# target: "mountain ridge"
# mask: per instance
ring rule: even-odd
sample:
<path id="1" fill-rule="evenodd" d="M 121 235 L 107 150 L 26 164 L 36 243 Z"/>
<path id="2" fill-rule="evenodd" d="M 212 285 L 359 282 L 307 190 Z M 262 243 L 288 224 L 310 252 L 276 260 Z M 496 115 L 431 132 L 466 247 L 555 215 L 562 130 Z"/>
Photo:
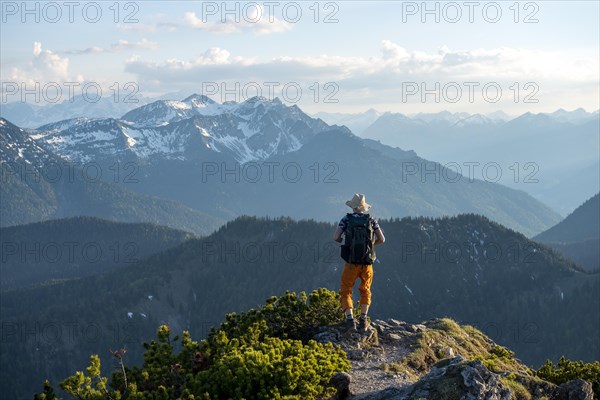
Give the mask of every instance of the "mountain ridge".
<path id="1" fill-rule="evenodd" d="M 554 226 L 534 237 L 534 240 L 544 243 L 569 257 L 582 265 L 589 270 L 600 270 L 600 208 L 599 193 L 588 199 L 564 219 Z"/>
<path id="2" fill-rule="evenodd" d="M 384 114 L 363 132 L 362 137 L 378 140 L 385 144 L 413 150 L 425 158 L 435 160 L 442 164 L 461 165 L 471 163 L 481 166 L 494 165 L 503 172 L 499 177 L 499 183 L 525 191 L 565 215 L 571 212 L 581 203 L 599 190 L 598 168 L 590 168 L 598 162 L 599 143 L 598 138 L 599 121 L 597 113 L 589 113 L 588 117 L 576 123 L 569 119 L 557 120 L 548 114 L 525 113 L 508 121 L 487 121 L 483 119 L 460 119 L 454 122 L 441 119 L 430 123 L 400 114 Z M 578 185 L 570 184 L 576 178 Z"/>
<path id="3" fill-rule="evenodd" d="M 201 95 L 192 95 L 181 101 L 159 100 L 130 111 L 119 118 L 89 119 L 77 119 L 73 121 L 62 121 L 42 126 L 35 130 L 33 137 L 50 150 L 72 161 L 85 162 L 91 153 L 103 157 L 130 151 L 138 158 L 148 159 L 150 155 L 186 159 L 186 149 L 192 147 L 190 143 L 197 137 L 201 139 L 200 147 L 205 147 L 212 151 L 228 153 L 239 162 L 262 160 L 273 154 L 294 151 L 309 138 L 327 127 L 321 120 L 309 118 L 295 106 L 286 106 L 278 99 L 270 101 L 260 97 L 253 97 L 241 103 L 229 102 L 219 104 Z M 109 142 L 103 151 L 96 150 L 98 142 Z M 64 136 L 76 138 L 71 142 L 63 141 Z"/>
<path id="4" fill-rule="evenodd" d="M 72 216 L 93 216 L 125 222 L 152 222 L 193 232 L 200 235 L 208 234 L 222 222 L 220 219 L 187 207 L 175 201 L 142 194 L 129 190 L 136 180 L 129 180 L 133 170 L 118 170 L 92 163 L 86 165 L 93 167 L 88 171 L 79 164 L 70 162 L 37 145 L 25 130 L 16 126 L 4 119 L 0 119 L 0 171 L 2 203 L 0 207 L 1 225 L 3 227 Z M 122 186 L 99 178 L 103 172 L 113 179 L 118 179 Z"/>
<path id="5" fill-rule="evenodd" d="M 315 217 L 326 220 L 337 207 L 333 202 L 344 203 L 339 194 L 341 186 L 357 186 L 352 190 L 370 193 L 382 205 L 381 216 L 429 215 L 434 216 L 464 212 L 482 213 L 531 236 L 557 222 L 560 216 L 548 207 L 521 192 L 474 177 L 466 177 L 440 164 L 420 158 L 416 153 L 360 138 L 344 127 L 326 125 L 323 121 L 309 117 L 297 107 L 256 97 L 241 103 L 229 102 L 225 104 L 211 103 L 203 108 L 196 107 L 194 102 L 206 102 L 202 97 L 194 95 L 186 98 L 185 109 L 194 115 L 176 115 L 167 121 L 151 121 L 153 105 L 147 105 L 132 111 L 126 119 L 84 119 L 61 122 L 45 126 L 39 131 L 26 131 L 39 145 L 73 162 L 97 163 L 109 169 L 117 162 L 123 165 L 134 165 L 140 170 L 139 183 L 127 187 L 143 194 L 171 199 L 197 210 L 225 219 L 242 214 L 263 215 L 287 205 L 291 217 L 308 217 L 309 210 L 299 200 L 309 192 L 325 207 L 321 210 L 317 209 Z M 262 165 L 281 166 L 275 181 L 266 182 L 266 178 L 273 179 L 270 170 L 265 171 Z M 295 183 L 285 174 L 289 167 L 303 179 Z M 246 178 L 245 171 L 259 169 L 257 182 Z M 136 126 L 136 119 L 153 123 Z M 216 172 L 207 177 L 207 168 Z M 152 104 L 167 105 L 162 101 Z M 373 183 L 370 191 L 367 182 Z M 265 190 L 272 194 L 265 197 Z M 427 168 L 434 172 L 428 175 Z"/>
<path id="6" fill-rule="evenodd" d="M 575 242 L 600 237 L 600 194 L 596 194 L 588 199 L 564 219 L 554 226 L 534 237 L 534 239 L 544 242 L 559 242 L 557 243 Z"/>
<path id="7" fill-rule="evenodd" d="M 94 217 L 73 217 L 63 219 L 53 220 L 0 228 L 0 246 L 3 250 L 2 261 L 0 268 L 2 279 L 0 287 L 1 292 L 72 279 L 77 279 L 94 274 L 100 274 L 119 268 L 123 268 L 149 256 L 175 246 L 196 236 L 194 234 L 150 223 L 135 223 L 111 221 Z"/>

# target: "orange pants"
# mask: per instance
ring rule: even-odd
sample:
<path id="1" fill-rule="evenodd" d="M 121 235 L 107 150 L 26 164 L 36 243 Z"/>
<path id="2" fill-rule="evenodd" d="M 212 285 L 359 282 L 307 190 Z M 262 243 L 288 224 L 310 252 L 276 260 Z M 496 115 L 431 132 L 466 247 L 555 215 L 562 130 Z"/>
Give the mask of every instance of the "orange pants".
<path id="1" fill-rule="evenodd" d="M 350 263 L 345 262 L 343 271 L 341 277 L 341 287 L 340 291 L 341 303 L 341 307 L 344 311 L 349 308 L 352 309 L 353 305 L 352 297 L 353 287 L 359 277 L 361 282 L 358 289 L 361 295 L 360 304 L 371 305 L 371 292 L 370 288 L 373 277 L 373 269 L 372 265 L 349 264 Z"/>

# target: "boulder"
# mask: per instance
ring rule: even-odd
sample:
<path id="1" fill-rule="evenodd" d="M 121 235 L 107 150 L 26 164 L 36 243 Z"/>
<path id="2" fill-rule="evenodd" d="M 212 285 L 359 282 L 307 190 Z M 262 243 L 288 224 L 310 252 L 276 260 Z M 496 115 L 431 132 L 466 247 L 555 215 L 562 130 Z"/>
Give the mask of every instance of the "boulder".
<path id="1" fill-rule="evenodd" d="M 337 372 L 330 380 L 329 385 L 336 389 L 336 395 L 330 399 L 333 400 L 346 400 L 350 395 L 350 390 L 349 388 L 351 380 L 351 376 L 345 372 Z"/>
<path id="2" fill-rule="evenodd" d="M 433 399 L 450 397 L 465 400 L 511 400 L 511 391 L 500 381 L 500 376 L 488 370 L 480 360 L 467 361 L 461 356 L 444 360 L 433 366 L 429 373 L 405 390 L 403 394 L 393 399 L 408 399 L 429 398 Z"/>
<path id="3" fill-rule="evenodd" d="M 581 379 L 577 379 L 560 385 L 557 387 L 554 393 L 553 399 L 558 400 L 593 400 L 594 396 L 591 383 Z"/>
<path id="4" fill-rule="evenodd" d="M 467 393 L 462 397 L 466 400 L 511 400 L 511 391 L 502 385 L 498 374 L 493 373 L 486 368 L 481 361 L 477 360 L 466 364 L 460 373 L 463 378 L 463 384 L 467 389 Z"/>

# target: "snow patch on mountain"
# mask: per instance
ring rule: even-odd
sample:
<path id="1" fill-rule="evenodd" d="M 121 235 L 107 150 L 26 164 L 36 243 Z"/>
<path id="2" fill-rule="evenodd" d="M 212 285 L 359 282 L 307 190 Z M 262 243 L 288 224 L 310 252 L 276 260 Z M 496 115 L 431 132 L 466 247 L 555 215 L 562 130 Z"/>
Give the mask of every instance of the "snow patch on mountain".
<path id="1" fill-rule="evenodd" d="M 482 126 L 488 125 L 494 123 L 494 121 L 487 117 L 480 114 L 474 114 L 467 117 L 463 118 L 459 120 L 454 123 L 453 127 L 461 127 L 477 125 Z"/>
<path id="2" fill-rule="evenodd" d="M 244 163 L 257 160 L 259 156 L 255 154 L 248 146 L 246 142 L 237 137 L 229 136 L 225 136 L 213 140 L 224 147 L 233 152 L 235 157 L 240 163 Z"/>
<path id="3" fill-rule="evenodd" d="M 254 136 L 257 132 L 258 134 L 258 130 L 250 127 L 249 122 L 245 121 L 247 122 L 240 122 L 238 125 L 238 129 L 240 129 L 246 138 L 247 138 Z"/>
<path id="4" fill-rule="evenodd" d="M 261 97 L 254 97 L 242 103 L 230 102 L 220 104 L 204 96 L 192 95 L 182 101 L 172 100 L 161 100 L 142 106 L 127 113 L 120 119 L 104 119 L 76 118 L 45 125 L 30 134 L 36 142 L 71 161 L 85 161 L 118 157 L 122 155 L 154 160 L 158 156 L 168 159 L 185 160 L 189 157 L 197 157 L 205 152 L 227 153 L 241 163 L 264 159 L 274 154 L 282 154 L 298 150 L 308 139 L 329 127 L 323 121 L 311 118 L 295 106 L 287 106 L 277 99 L 271 101 Z"/>

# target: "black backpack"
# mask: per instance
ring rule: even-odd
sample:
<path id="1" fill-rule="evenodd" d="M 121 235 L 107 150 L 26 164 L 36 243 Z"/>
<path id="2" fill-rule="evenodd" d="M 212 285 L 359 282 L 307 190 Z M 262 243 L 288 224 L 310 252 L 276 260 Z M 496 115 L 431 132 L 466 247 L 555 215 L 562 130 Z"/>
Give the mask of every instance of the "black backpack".
<path id="1" fill-rule="evenodd" d="M 347 214 L 348 222 L 345 232 L 345 239 L 344 243 L 341 247 L 341 257 L 347 262 L 353 264 L 360 264 L 364 265 L 373 264 L 376 258 L 373 243 L 374 233 L 369 214 L 361 214 L 357 215 L 351 214 Z"/>

